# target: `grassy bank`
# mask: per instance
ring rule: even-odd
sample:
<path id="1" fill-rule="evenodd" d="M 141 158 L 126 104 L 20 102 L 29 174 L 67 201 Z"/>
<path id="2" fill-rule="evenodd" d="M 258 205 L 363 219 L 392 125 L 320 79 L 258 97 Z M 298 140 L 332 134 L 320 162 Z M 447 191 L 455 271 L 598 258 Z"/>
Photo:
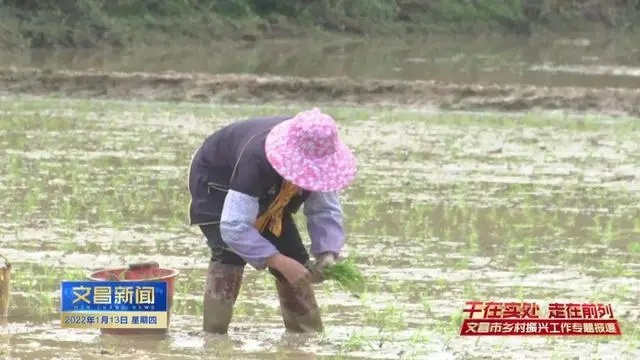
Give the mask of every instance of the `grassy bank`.
<path id="1" fill-rule="evenodd" d="M 584 29 L 607 28 L 617 31 L 630 31 L 640 12 L 640 0 L 508 0 L 500 1 L 478 0 L 190 0 L 76 0 L 0 0 L 0 47 L 7 48 L 78 47 L 83 48 L 106 46 L 124 47 L 139 44 L 168 44 L 178 41 L 193 41 L 198 42 L 222 39 L 243 40 L 279 37 L 321 36 L 333 34 L 368 35 L 373 36 L 438 33 L 502 32 L 528 34 L 534 31 L 572 31 Z"/>

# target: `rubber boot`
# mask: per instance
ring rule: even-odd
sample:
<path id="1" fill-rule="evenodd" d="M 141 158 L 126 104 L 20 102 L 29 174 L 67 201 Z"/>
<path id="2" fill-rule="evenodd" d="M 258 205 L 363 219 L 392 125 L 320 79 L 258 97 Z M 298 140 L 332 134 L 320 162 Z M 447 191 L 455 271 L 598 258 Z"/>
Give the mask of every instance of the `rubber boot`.
<path id="1" fill-rule="evenodd" d="M 279 298 L 281 313 L 286 330 L 299 333 L 316 331 L 320 333 L 323 329 L 323 324 L 321 318 L 320 310 L 316 300 L 313 288 L 311 283 L 298 286 L 294 286 L 287 282 L 282 280 L 276 279 L 276 286 Z"/>
<path id="2" fill-rule="evenodd" d="M 210 262 L 206 282 L 206 286 L 203 304 L 203 330 L 207 332 L 221 334 L 226 334 L 231 320 L 234 306 L 240 290 L 244 270 L 244 266 L 231 265 L 223 264 L 219 262 Z"/>

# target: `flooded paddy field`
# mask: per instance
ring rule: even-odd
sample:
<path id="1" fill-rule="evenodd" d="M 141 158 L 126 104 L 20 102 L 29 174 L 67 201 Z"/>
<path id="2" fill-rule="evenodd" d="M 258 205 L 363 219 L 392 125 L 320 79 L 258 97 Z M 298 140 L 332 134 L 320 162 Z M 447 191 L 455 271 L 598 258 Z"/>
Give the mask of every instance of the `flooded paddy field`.
<path id="1" fill-rule="evenodd" d="M 380 107 L 322 107 L 339 121 L 345 142 L 355 149 L 359 167 L 357 181 L 342 194 L 348 233 L 346 255 L 355 260 L 369 281 L 367 293 L 356 299 L 328 282 L 317 287 L 317 295 L 323 311 L 326 330 L 322 335 L 285 335 L 271 276 L 248 267 L 228 337 L 206 335 L 201 332 L 201 301 L 209 253 L 198 228 L 187 227 L 187 168 L 192 152 L 211 131 L 232 121 L 254 115 L 291 114 L 309 106 L 221 105 L 7 96 L 0 100 L 0 252 L 13 263 L 13 290 L 8 324 L 0 327 L 0 352 L 5 359 L 201 359 L 621 359 L 640 359 L 640 123 L 637 119 L 563 116 L 550 114 L 442 113 Z M 61 329 L 58 322 L 59 280 L 84 278 L 90 270 L 150 259 L 180 270 L 170 332 L 165 338 L 100 336 L 98 331 Z M 610 302 L 624 334 L 620 337 L 460 337 L 461 311 L 466 300 L 558 302 Z M 298 216 L 300 229 L 304 229 L 304 217 Z"/>

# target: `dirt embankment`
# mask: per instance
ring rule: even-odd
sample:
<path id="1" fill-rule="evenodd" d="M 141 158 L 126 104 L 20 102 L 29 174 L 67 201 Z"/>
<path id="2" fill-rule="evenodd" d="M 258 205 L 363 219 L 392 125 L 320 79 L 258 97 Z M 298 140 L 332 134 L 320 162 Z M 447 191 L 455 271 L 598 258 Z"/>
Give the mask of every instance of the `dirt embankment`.
<path id="1" fill-rule="evenodd" d="M 498 110 L 502 111 L 563 110 L 614 115 L 625 115 L 640 116 L 640 90 L 616 88 L 541 87 L 523 85 L 459 84 L 431 81 L 370 80 L 361 82 L 346 78 L 307 78 L 243 75 L 217 75 L 189 73 L 130 73 L 87 71 L 78 71 L 4 68 L 0 70 L 0 92 L 14 94 L 53 95 L 79 97 L 173 101 L 217 101 L 259 103 L 266 102 L 303 102 L 369 104 L 425 106 L 454 110 Z"/>

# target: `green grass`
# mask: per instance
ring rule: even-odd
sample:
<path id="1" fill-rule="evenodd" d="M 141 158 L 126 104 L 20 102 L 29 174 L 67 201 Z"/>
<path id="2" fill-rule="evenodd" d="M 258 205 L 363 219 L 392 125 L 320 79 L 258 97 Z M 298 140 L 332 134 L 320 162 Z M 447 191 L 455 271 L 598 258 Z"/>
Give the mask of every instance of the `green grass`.
<path id="1" fill-rule="evenodd" d="M 361 36 L 449 33 L 494 33 L 527 34 L 539 27 L 548 31 L 573 31 L 598 28 L 612 28 L 622 33 L 633 29 L 640 10 L 636 1 L 622 5 L 611 0 L 600 0 L 589 2 L 575 2 L 569 5 L 557 0 L 547 0 L 536 6 L 524 6 L 523 0 L 512 0 L 497 2 L 456 0 L 452 1 L 328 0 L 312 0 L 307 7 L 300 1 L 276 0 L 271 1 L 241 0 L 178 0 L 159 2 L 151 0 L 82 0 L 70 3 L 59 0 L 49 0 L 36 3 L 5 0 L 1 17 L 4 33 L 0 40 L 0 45 L 11 47 L 19 46 L 34 47 L 57 47 L 134 46 L 142 44 L 174 44 L 189 41 L 198 43 L 216 39 L 257 39 L 263 37 L 298 37 L 302 34 L 315 37 L 319 34 L 336 33 Z"/>

